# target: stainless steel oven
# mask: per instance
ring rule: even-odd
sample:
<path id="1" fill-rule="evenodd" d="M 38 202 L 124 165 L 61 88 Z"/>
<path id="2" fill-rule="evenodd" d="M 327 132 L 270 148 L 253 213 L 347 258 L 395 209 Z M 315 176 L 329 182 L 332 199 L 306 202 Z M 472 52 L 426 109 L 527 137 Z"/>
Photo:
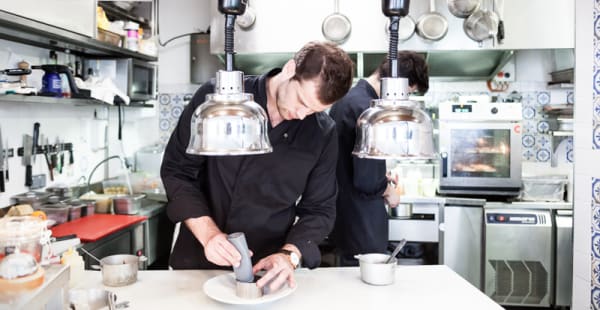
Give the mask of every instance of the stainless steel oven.
<path id="1" fill-rule="evenodd" d="M 439 194 L 456 194 L 476 196 L 517 196 L 521 186 L 521 103 L 491 103 L 488 96 L 460 97 L 459 102 L 442 102 L 439 106 L 439 147 L 441 160 L 440 165 L 440 179 Z"/>

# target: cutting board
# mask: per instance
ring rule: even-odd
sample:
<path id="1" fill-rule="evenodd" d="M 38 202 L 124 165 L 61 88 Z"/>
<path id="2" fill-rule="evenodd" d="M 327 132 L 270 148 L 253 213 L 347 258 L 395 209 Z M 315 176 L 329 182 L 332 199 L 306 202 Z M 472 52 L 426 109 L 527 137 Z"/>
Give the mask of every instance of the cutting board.
<path id="1" fill-rule="evenodd" d="M 148 218 L 144 216 L 126 215 L 98 214 L 93 214 L 95 215 L 85 217 L 69 222 L 55 226 L 51 228 L 53 237 L 61 237 L 74 234 L 83 242 L 94 242 L 113 233 L 132 225 L 143 221 Z"/>

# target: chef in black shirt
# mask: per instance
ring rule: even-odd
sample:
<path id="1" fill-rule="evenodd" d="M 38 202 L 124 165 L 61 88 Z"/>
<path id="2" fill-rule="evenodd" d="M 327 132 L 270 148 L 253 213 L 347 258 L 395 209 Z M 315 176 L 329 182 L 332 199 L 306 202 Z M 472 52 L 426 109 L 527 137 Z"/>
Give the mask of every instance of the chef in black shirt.
<path id="1" fill-rule="evenodd" d="M 214 83 L 207 83 L 198 90 L 184 111 L 167 145 L 161 168 L 161 176 L 168 196 L 167 213 L 172 222 L 183 222 L 170 259 L 170 265 L 175 269 L 212 269 L 239 265 L 241 257 L 235 248 L 226 238 L 229 233 L 244 232 L 251 252 L 255 273 L 262 269 L 267 271 L 257 284 L 261 287 L 269 283 L 270 289 L 278 289 L 286 280 L 291 287 L 295 285 L 293 273 L 299 257 L 304 267 L 315 268 L 321 263 L 318 245 L 332 229 L 335 219 L 337 140 L 334 122 L 324 111 L 348 91 L 352 81 L 353 63 L 344 51 L 330 43 L 310 42 L 280 69 L 274 69 L 264 75 L 244 78 L 245 92 L 254 94 L 254 99 L 268 114 L 268 135 L 273 148 L 273 153 L 245 156 L 202 156 L 187 154 L 186 149 L 190 139 L 190 123 L 193 112 L 205 99 L 206 95 L 214 92 Z"/>
<path id="2" fill-rule="evenodd" d="M 339 188 L 337 200 L 337 216 L 332 238 L 336 246 L 341 266 L 357 266 L 358 262 L 353 255 L 368 253 L 385 253 L 387 249 L 388 237 L 388 217 L 385 206 L 396 207 L 400 201 L 399 195 L 389 183 L 386 174 L 386 160 L 362 159 L 352 155 L 356 137 L 356 125 L 358 117 L 368 108 L 372 99 L 378 99 L 380 90 L 380 77 L 389 77 L 389 62 L 386 58 L 380 65 L 367 79 L 362 79 L 338 102 L 334 104 L 330 111 L 330 115 L 336 123 L 339 142 L 339 156 L 337 166 L 337 177 Z M 428 69 L 423 57 L 413 52 L 399 52 L 398 60 L 399 72 L 407 74 L 411 89 L 424 93 L 428 90 Z"/>

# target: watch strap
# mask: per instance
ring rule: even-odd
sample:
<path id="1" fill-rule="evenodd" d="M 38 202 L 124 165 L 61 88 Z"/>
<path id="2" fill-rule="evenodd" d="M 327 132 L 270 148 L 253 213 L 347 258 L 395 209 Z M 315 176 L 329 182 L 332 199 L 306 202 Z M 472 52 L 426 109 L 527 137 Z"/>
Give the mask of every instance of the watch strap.
<path id="1" fill-rule="evenodd" d="M 298 257 L 296 253 L 292 251 L 285 249 L 281 249 L 277 252 L 279 253 L 286 254 L 284 255 L 288 256 L 288 260 L 295 270 L 296 269 L 299 267 L 300 263 L 299 261 L 296 263 L 294 263 L 292 259 L 292 255 L 296 255 Z"/>

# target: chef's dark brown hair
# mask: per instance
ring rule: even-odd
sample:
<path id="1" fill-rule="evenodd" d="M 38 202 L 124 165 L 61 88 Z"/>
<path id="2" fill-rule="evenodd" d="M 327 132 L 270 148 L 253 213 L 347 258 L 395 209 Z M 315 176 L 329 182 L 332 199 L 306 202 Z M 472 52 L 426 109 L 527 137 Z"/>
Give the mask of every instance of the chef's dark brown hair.
<path id="1" fill-rule="evenodd" d="M 296 66 L 294 79 L 299 80 L 310 80 L 320 75 L 321 80 L 319 84 L 318 97 L 324 104 L 332 104 L 344 96 L 351 86 L 353 75 L 353 69 L 354 65 L 347 53 L 332 43 L 314 42 L 309 42 L 299 51 L 295 54 L 294 59 Z"/>
<path id="2" fill-rule="evenodd" d="M 429 87 L 428 67 L 424 59 L 420 54 L 410 51 L 400 51 L 398 54 L 398 71 L 400 76 L 408 77 L 410 86 L 416 86 L 420 93 L 426 93 Z M 378 68 L 377 71 L 380 77 L 390 77 L 390 68 L 388 59 L 386 57 Z"/>

